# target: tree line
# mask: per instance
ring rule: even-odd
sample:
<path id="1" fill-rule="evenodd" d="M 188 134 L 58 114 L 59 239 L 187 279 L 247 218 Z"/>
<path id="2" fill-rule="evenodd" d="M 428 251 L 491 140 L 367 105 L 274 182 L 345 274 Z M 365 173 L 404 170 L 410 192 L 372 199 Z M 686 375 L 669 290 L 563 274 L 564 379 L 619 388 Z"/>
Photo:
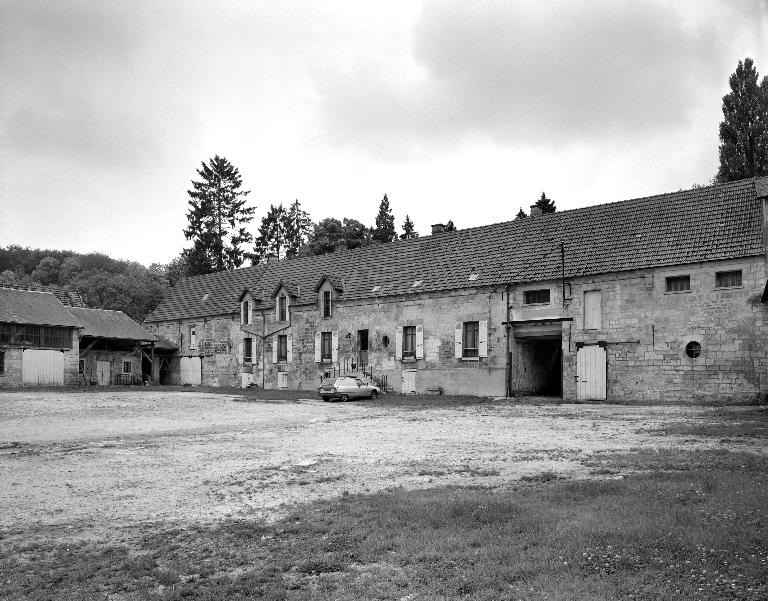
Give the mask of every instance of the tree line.
<path id="1" fill-rule="evenodd" d="M 225 158 L 216 155 L 196 170 L 199 177 L 188 191 L 187 225 L 183 233 L 192 246 L 183 250 L 174 263 L 186 275 L 196 275 L 241 267 L 248 261 L 252 264 L 264 263 L 270 256 L 280 260 L 306 256 L 327 254 L 340 248 L 351 249 L 367 245 L 388 243 L 398 239 L 411 239 L 419 236 L 412 218 L 407 214 L 402 226 L 402 233 L 398 235 L 387 193 L 383 196 L 372 227 L 350 218 L 326 218 L 314 223 L 297 198 L 286 207 L 282 204 L 271 204 L 254 235 L 247 228 L 254 218 L 255 207 L 246 205 L 246 198 L 250 191 L 241 189 L 243 182 L 238 169 Z M 453 220 L 448 220 L 446 231 L 456 230 Z"/>

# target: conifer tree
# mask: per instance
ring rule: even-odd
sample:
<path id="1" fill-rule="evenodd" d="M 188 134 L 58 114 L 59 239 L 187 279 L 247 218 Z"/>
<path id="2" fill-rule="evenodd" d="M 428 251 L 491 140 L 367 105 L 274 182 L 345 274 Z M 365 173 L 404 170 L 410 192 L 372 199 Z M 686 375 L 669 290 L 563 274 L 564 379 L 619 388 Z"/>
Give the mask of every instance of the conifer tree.
<path id="1" fill-rule="evenodd" d="M 259 229 L 259 234 L 255 241 L 253 257 L 253 263 L 256 264 L 264 261 L 268 254 L 275 254 L 279 262 L 281 256 L 285 256 L 285 251 L 287 244 L 287 227 L 288 215 L 281 204 L 276 206 L 271 204 L 268 213 L 262 219 Z"/>
<path id="2" fill-rule="evenodd" d="M 515 220 L 524 219 L 528 217 L 528 216 L 522 208 L 521 207 L 515 217 Z"/>
<path id="3" fill-rule="evenodd" d="M 285 217 L 285 232 L 286 258 L 294 258 L 298 256 L 300 248 L 306 243 L 312 228 L 312 223 L 307 212 L 303 211 L 300 207 L 301 206 L 297 198 L 290 206 Z"/>
<path id="4" fill-rule="evenodd" d="M 445 227 L 445 232 L 452 232 L 457 230 L 457 229 L 453 221 L 454 220 L 448 220 L 448 221 Z"/>
<path id="5" fill-rule="evenodd" d="M 542 192 L 541 196 L 534 205 L 540 208 L 543 214 L 552 213 L 556 212 L 556 208 L 555 204 L 551 199 L 547 198 L 544 192 Z"/>
<path id="6" fill-rule="evenodd" d="M 407 214 L 405 221 L 403 224 L 403 234 L 400 235 L 400 238 L 404 240 L 415 238 L 417 238 L 419 234 L 415 230 L 414 224 L 410 218 Z"/>
<path id="7" fill-rule="evenodd" d="M 375 242 L 385 243 L 390 242 L 396 239 L 397 235 L 395 227 L 394 217 L 391 211 L 386 193 L 381 201 L 378 213 L 375 220 L 375 227 L 372 233 L 372 237 Z"/>
<path id="8" fill-rule="evenodd" d="M 202 164 L 202 168 L 196 171 L 202 180 L 192 182 L 193 189 L 188 191 L 189 198 L 188 225 L 184 230 L 185 238 L 193 242 L 192 248 L 185 251 L 185 256 L 189 264 L 191 274 L 200 274 L 234 268 L 241 266 L 248 253 L 242 246 L 252 241 L 252 236 L 243 226 L 252 220 L 255 208 L 246 206 L 246 197 L 249 192 L 241 190 L 242 180 L 238 170 L 225 158 L 217 156 Z"/>
<path id="9" fill-rule="evenodd" d="M 759 76 L 751 58 L 746 58 L 743 62 L 739 60 L 736 71 L 728 78 L 731 92 L 723 97 L 722 109 L 724 118 L 719 127 L 719 136 L 720 140 L 719 153 L 720 165 L 715 179 L 719 182 L 727 182 L 744 178 L 768 175 L 768 77 L 764 77 L 758 84 Z"/>

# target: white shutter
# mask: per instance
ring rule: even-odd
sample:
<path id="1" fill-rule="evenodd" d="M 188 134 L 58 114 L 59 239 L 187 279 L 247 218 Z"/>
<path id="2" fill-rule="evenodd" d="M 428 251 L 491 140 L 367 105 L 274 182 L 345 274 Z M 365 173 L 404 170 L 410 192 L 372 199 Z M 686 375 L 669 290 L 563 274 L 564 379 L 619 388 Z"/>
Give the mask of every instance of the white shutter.
<path id="1" fill-rule="evenodd" d="M 416 359 L 423 359 L 424 355 L 423 334 L 423 325 L 416 325 Z"/>
<path id="2" fill-rule="evenodd" d="M 462 356 L 463 349 L 462 346 L 462 340 L 463 326 L 462 322 L 457 322 L 455 325 L 455 333 L 454 350 L 454 354 L 455 358 L 460 359 Z"/>
<path id="3" fill-rule="evenodd" d="M 274 364 L 278 363 L 278 347 L 279 337 L 277 336 L 273 336 L 272 343 L 272 363 Z"/>
<path id="4" fill-rule="evenodd" d="M 246 303 L 244 302 L 242 303 L 241 304 L 241 325 L 248 323 L 247 319 L 246 310 Z"/>
<path id="5" fill-rule="evenodd" d="M 287 338 L 287 361 L 288 363 L 292 363 L 292 335 L 288 333 Z"/>
<path id="6" fill-rule="evenodd" d="M 336 364 L 338 361 L 339 337 L 338 329 L 332 332 L 332 361 Z"/>
<path id="7" fill-rule="evenodd" d="M 247 306 L 248 312 L 248 324 L 252 324 L 253 322 L 253 301 L 248 301 L 248 308 Z"/>
<path id="8" fill-rule="evenodd" d="M 321 333 L 316 331 L 315 338 L 315 362 L 320 363 L 322 359 L 321 356 Z"/>
<path id="9" fill-rule="evenodd" d="M 238 345 L 238 352 L 237 350 L 238 358 L 238 363 L 243 363 L 244 342 L 240 342 Z"/>
<path id="10" fill-rule="evenodd" d="M 396 330 L 395 347 L 395 358 L 399 360 L 402 358 L 402 350 L 403 330 L 403 326 L 397 326 Z"/>
<path id="11" fill-rule="evenodd" d="M 488 336 L 488 324 L 487 320 L 479 321 L 478 344 L 478 357 L 488 357 L 488 346 L 487 342 Z"/>

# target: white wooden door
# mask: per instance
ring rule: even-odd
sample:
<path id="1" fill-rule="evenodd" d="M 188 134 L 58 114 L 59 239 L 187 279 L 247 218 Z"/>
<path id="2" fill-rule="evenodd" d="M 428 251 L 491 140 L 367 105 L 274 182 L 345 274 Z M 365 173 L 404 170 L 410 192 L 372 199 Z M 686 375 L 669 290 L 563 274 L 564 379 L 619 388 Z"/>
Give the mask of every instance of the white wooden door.
<path id="1" fill-rule="evenodd" d="M 22 381 L 23 385 L 54 385 L 63 386 L 64 382 L 64 353 L 56 350 L 26 349 L 22 355 Z"/>
<path id="2" fill-rule="evenodd" d="M 416 370 L 402 370 L 402 383 L 401 388 L 402 394 L 414 394 L 416 391 Z"/>
<path id="3" fill-rule="evenodd" d="M 285 372 L 278 372 L 278 388 L 281 389 L 287 389 L 288 387 L 288 374 Z"/>
<path id="4" fill-rule="evenodd" d="M 605 347 L 596 345 L 590 345 L 579 348 L 577 352 L 577 400 L 606 400 L 606 376 L 607 356 Z"/>
<path id="5" fill-rule="evenodd" d="M 201 385 L 201 357 L 181 357 L 180 362 L 181 381 L 182 385 L 190 385 L 197 386 Z"/>
<path id="6" fill-rule="evenodd" d="M 108 386 L 112 383 L 111 378 L 112 373 L 111 364 L 109 361 L 96 361 L 96 382 L 101 386 Z"/>

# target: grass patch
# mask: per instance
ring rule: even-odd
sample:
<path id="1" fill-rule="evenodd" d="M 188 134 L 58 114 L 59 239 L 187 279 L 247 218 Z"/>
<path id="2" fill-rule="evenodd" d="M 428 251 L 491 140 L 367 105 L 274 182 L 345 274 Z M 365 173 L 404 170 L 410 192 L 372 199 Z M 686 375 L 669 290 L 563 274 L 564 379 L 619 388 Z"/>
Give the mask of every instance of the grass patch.
<path id="1" fill-rule="evenodd" d="M 657 428 L 642 431 L 661 436 L 666 435 L 709 437 L 724 438 L 756 437 L 763 438 L 768 437 L 768 410 L 764 409 L 737 410 L 722 408 L 714 412 L 709 416 L 711 421 L 699 423 L 691 423 L 677 422 L 664 425 Z"/>
<path id="2" fill-rule="evenodd" d="M 664 465 L 678 467 L 611 480 L 550 481 L 547 486 L 528 485 L 500 490 L 448 487 L 423 490 L 396 489 L 371 495 L 350 495 L 301 507 L 283 520 L 270 525 L 238 519 L 208 527 L 156 529 L 140 533 L 135 545 L 37 543 L 29 546 L 0 541 L 0 599 L 105 599 L 108 593 L 122 593 L 124 599 L 270 599 L 274 600 L 441 599 L 497 600 L 516 599 L 742 599 L 768 599 L 768 521 L 766 511 L 768 459 L 727 452 L 665 454 Z M 639 451 L 615 458 L 621 465 L 643 464 L 655 471 L 653 456 Z"/>

